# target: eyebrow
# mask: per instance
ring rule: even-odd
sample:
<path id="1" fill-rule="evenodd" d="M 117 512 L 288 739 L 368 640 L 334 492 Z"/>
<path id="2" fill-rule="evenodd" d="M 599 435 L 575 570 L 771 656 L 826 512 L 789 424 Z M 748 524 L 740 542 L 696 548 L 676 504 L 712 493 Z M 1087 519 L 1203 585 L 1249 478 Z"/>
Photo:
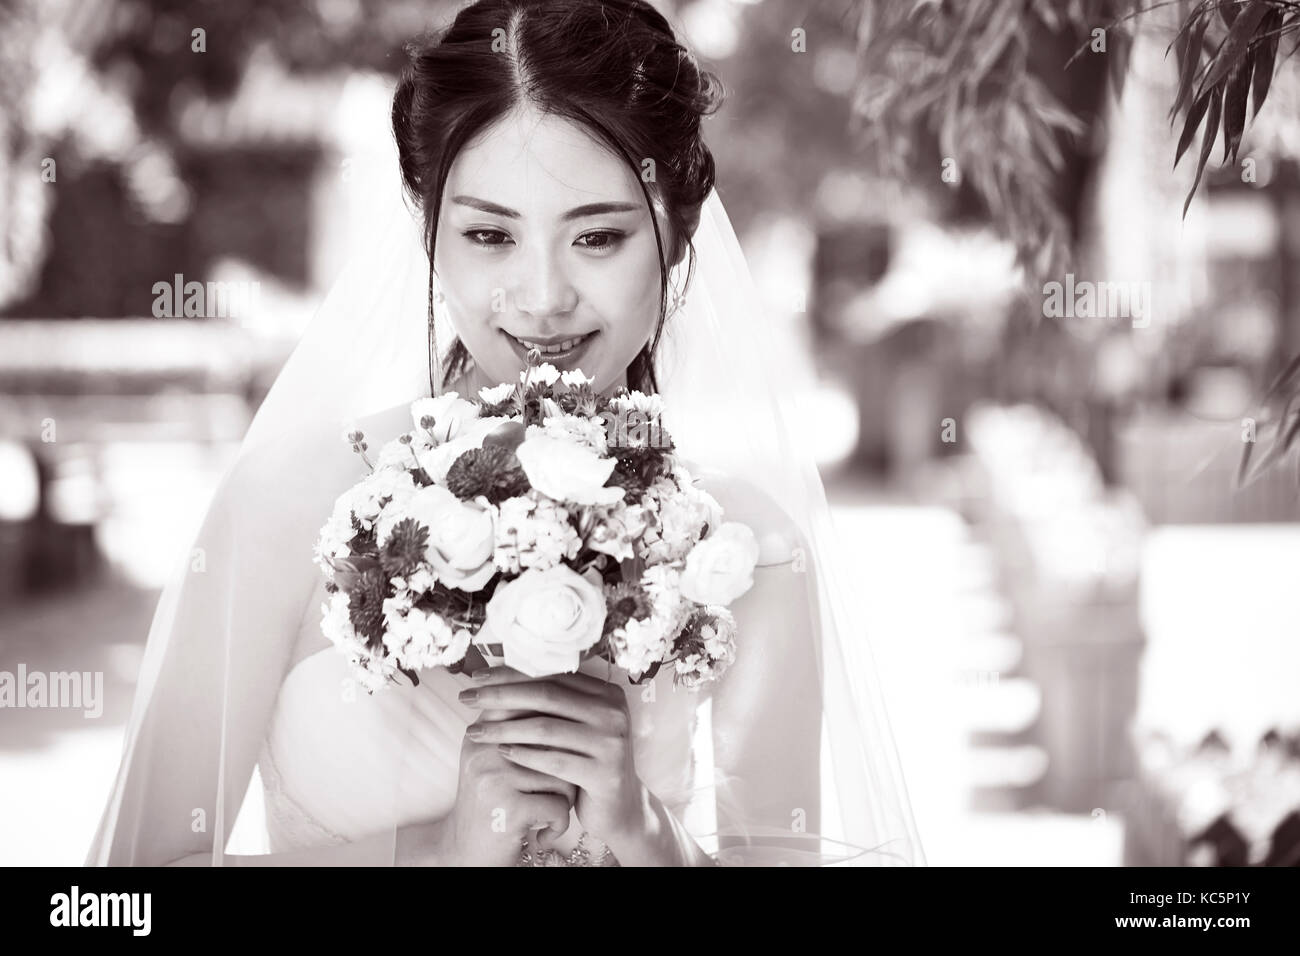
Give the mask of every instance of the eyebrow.
<path id="1" fill-rule="evenodd" d="M 570 209 L 561 216 L 561 221 L 569 221 L 583 217 L 611 213 L 638 211 L 642 208 L 638 204 L 616 201 L 607 201 L 587 204 Z M 489 201 L 466 195 L 457 195 L 452 198 L 452 202 L 474 208 L 487 213 L 514 219 L 522 219 L 522 214 L 514 210 Z"/>

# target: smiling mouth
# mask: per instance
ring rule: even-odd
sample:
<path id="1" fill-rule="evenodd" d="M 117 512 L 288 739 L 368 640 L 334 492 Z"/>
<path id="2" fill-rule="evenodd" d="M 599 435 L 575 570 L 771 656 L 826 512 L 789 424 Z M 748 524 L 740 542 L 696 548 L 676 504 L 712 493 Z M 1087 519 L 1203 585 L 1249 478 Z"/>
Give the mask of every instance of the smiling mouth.
<path id="1" fill-rule="evenodd" d="M 538 349 L 544 357 L 560 357 L 576 350 L 598 333 L 595 331 L 570 338 L 552 345 L 548 345 L 517 337 L 503 330 L 504 335 L 522 348 L 525 352 L 534 348 Z"/>

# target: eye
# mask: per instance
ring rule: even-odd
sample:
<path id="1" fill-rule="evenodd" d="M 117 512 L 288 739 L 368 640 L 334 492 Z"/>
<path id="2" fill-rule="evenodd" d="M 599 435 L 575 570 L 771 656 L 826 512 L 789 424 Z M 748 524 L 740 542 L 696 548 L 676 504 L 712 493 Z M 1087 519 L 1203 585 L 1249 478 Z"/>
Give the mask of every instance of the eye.
<path id="1" fill-rule="evenodd" d="M 593 251 L 609 251 L 617 248 L 625 237 L 625 233 L 609 230 L 601 230 L 582 235 L 577 239 L 580 243 L 584 240 L 596 240 L 591 243 L 582 246 Z"/>
<path id="2" fill-rule="evenodd" d="M 462 235 L 475 245 L 487 247 L 495 247 L 504 245 L 509 240 L 509 236 L 500 230 L 490 229 L 466 230 Z"/>

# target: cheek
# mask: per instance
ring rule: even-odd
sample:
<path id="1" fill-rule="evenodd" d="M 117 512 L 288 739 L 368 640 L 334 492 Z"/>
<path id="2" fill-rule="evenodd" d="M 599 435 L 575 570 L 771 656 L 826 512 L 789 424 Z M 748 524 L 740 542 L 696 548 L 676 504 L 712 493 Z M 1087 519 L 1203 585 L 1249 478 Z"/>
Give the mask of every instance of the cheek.
<path id="1" fill-rule="evenodd" d="M 482 262 L 461 244 L 452 241 L 443 247 L 440 236 L 440 247 L 436 253 L 436 270 L 440 287 L 446 296 L 448 309 L 457 333 L 467 340 L 481 338 L 489 333 L 494 295 L 494 279 Z"/>
<path id="2" fill-rule="evenodd" d="M 630 260 L 628 267 L 609 277 L 606 296 L 609 306 L 602 311 L 614 336 L 630 354 L 634 354 L 651 336 L 657 323 L 660 306 L 660 273 L 651 242 L 651 250 L 646 254 Z"/>

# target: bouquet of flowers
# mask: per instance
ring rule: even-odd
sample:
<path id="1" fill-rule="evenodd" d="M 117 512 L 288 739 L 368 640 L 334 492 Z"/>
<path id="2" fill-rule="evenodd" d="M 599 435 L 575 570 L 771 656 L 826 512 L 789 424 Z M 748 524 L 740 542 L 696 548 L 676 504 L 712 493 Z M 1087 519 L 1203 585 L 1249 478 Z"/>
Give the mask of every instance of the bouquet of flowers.
<path id="1" fill-rule="evenodd" d="M 416 684 L 420 668 L 443 666 L 454 672 L 498 661 L 533 677 L 576 671 L 584 658 L 599 657 L 626 671 L 639 684 L 671 665 L 675 683 L 693 690 L 719 677 L 735 657 L 736 622 L 728 606 L 750 588 L 759 548 L 750 527 L 723 519 L 721 508 L 675 458 L 673 442 L 661 423 L 661 398 L 622 388 L 608 398 L 595 395 L 591 380 L 578 370 L 561 373 L 533 352 L 519 381 L 482 389 L 475 400 L 452 393 L 416 400 L 411 407 L 414 428 L 384 445 L 372 463 L 364 434 L 354 430 L 345 435 L 371 472 L 339 498 L 317 541 L 315 560 L 325 575 L 329 600 L 322 606 L 324 634 L 348 656 L 362 684 L 372 692 L 403 674 Z"/>

